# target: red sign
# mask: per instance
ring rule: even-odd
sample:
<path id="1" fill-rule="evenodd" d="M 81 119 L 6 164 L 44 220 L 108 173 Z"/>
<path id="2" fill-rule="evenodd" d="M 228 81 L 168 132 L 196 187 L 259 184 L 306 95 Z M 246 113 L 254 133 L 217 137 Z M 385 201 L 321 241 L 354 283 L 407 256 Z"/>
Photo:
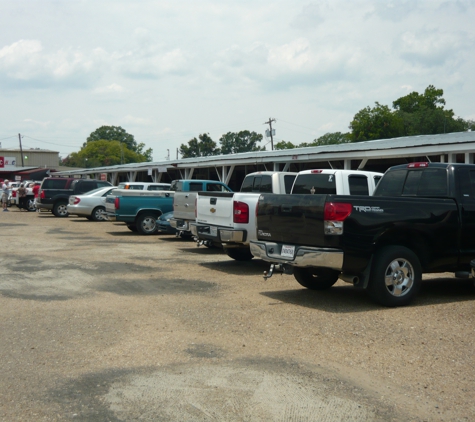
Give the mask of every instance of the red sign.
<path id="1" fill-rule="evenodd" d="M 100 178 L 100 180 L 105 181 L 107 181 L 107 173 L 101 173 Z"/>
<path id="2" fill-rule="evenodd" d="M 0 168 L 4 168 L 4 157 L 0 157 Z"/>

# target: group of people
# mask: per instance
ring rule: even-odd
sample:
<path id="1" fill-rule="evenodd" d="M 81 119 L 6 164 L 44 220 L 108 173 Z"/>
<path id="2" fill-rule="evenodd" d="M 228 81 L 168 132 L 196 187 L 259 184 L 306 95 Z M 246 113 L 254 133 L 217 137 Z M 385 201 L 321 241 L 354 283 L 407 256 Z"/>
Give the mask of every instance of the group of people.
<path id="1" fill-rule="evenodd" d="M 28 188 L 31 188 L 35 203 L 36 205 L 36 199 L 37 199 L 40 187 L 40 184 L 35 182 L 30 182 L 27 187 L 25 183 L 21 183 L 21 184 L 17 191 L 18 199 L 18 205 L 21 211 L 28 211 L 28 201 L 27 203 Z M 11 185 L 8 179 L 5 179 L 2 184 L 2 198 L 1 198 L 3 210 L 8 212 L 8 203 L 11 192 Z"/>

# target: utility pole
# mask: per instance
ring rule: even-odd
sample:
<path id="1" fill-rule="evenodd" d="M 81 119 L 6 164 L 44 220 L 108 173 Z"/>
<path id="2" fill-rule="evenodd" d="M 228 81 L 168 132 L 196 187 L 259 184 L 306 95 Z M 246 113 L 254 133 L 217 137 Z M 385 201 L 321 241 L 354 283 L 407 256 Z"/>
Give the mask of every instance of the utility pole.
<path id="1" fill-rule="evenodd" d="M 269 131 L 271 139 L 271 150 L 274 150 L 273 141 L 272 123 L 276 121 L 275 119 L 269 118 L 269 121 L 263 123 L 265 124 L 269 124 L 270 129 Z"/>
<path id="2" fill-rule="evenodd" d="M 22 167 L 24 167 L 24 160 L 22 148 L 21 138 L 21 134 L 19 133 L 18 135 L 19 139 L 20 151 L 21 155 L 21 159 Z"/>

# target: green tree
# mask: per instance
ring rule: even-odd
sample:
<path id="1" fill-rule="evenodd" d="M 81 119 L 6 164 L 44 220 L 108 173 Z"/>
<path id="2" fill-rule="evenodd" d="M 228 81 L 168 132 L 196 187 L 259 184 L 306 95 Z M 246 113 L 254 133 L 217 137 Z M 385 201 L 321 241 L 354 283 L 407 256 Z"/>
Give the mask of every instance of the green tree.
<path id="1" fill-rule="evenodd" d="M 179 151 L 183 158 L 190 158 L 206 156 L 219 155 L 220 151 L 216 144 L 209 135 L 209 134 L 199 134 L 198 140 L 196 137 L 188 141 L 188 145 L 181 144 Z"/>
<path id="2" fill-rule="evenodd" d="M 376 102 L 376 107 L 370 108 L 369 106 L 359 111 L 354 117 L 349 126 L 351 130 L 351 141 L 356 142 L 371 140 L 393 138 L 397 137 L 404 136 L 404 126 L 402 118 L 395 113 L 392 112 L 388 106 Z"/>
<path id="3" fill-rule="evenodd" d="M 283 140 L 278 142 L 274 145 L 274 149 L 276 150 L 293 149 L 297 147 L 293 144 L 294 143 L 284 141 Z"/>
<path id="4" fill-rule="evenodd" d="M 72 167 L 99 167 L 130 163 L 144 162 L 148 161 L 146 156 L 138 153 L 129 149 L 119 141 L 100 140 L 86 143 L 79 152 L 72 153 L 62 160 L 62 165 Z"/>
<path id="5" fill-rule="evenodd" d="M 404 135 L 410 136 L 445 133 L 463 131 L 468 129 L 469 123 L 460 118 L 455 118 L 453 110 L 448 110 L 444 108 L 446 102 L 443 97 L 443 90 L 435 88 L 433 85 L 429 85 L 422 94 L 415 92 L 409 94 L 394 101 L 393 106 L 397 115 L 402 119 L 404 127 Z"/>
<path id="6" fill-rule="evenodd" d="M 108 141 L 117 141 L 123 144 L 127 149 L 147 158 L 145 161 L 152 161 L 153 150 L 150 148 L 145 150 L 145 143 L 139 143 L 138 145 L 134 138 L 134 136 L 128 133 L 120 126 L 101 126 L 90 134 L 83 146 L 84 148 L 88 143 L 101 140 Z"/>
<path id="7" fill-rule="evenodd" d="M 299 144 L 299 147 L 320 146 L 327 145 L 331 145 L 351 142 L 351 137 L 349 133 L 333 132 L 335 133 L 327 133 L 316 139 L 310 143 L 303 143 Z"/>
<path id="8" fill-rule="evenodd" d="M 231 154 L 254 151 L 265 151 L 265 147 L 260 147 L 256 144 L 262 141 L 263 137 L 262 134 L 257 134 L 256 132 L 252 132 L 245 130 L 237 133 L 233 132 L 229 132 L 221 136 L 219 141 L 221 145 L 221 154 Z"/>

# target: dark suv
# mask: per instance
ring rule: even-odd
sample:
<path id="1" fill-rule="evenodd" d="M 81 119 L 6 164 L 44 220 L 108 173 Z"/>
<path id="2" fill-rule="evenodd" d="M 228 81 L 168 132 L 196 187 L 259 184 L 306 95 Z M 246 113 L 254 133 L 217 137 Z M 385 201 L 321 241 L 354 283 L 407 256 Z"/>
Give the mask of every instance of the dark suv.
<path id="1" fill-rule="evenodd" d="M 93 179 L 63 178 L 57 177 L 50 177 L 43 180 L 39 191 L 39 195 L 37 199 L 37 208 L 49 210 L 57 217 L 67 217 L 68 215 L 67 206 L 70 195 L 79 195 L 100 187 L 112 186 L 110 182 Z"/>

